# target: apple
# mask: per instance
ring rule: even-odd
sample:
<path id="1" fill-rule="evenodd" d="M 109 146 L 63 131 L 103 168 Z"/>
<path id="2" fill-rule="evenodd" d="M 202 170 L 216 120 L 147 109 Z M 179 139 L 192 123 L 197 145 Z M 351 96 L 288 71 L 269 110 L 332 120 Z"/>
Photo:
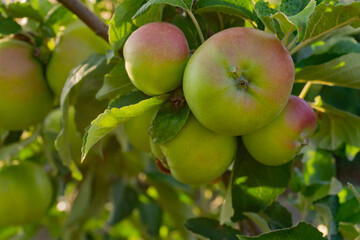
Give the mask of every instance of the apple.
<path id="1" fill-rule="evenodd" d="M 133 84 L 140 90 L 149 95 L 160 95 L 171 91 L 181 86 L 182 82 L 183 72 L 189 56 L 189 49 L 187 41 L 182 31 L 174 25 L 162 22 L 155 22 L 144 25 L 132 33 L 125 43 L 123 52 L 126 70 Z"/>
<path id="2" fill-rule="evenodd" d="M 235 155 L 237 147 L 236 138 L 232 136 L 228 136 L 215 133 L 207 129 L 198 122 L 194 116 L 190 115 L 187 121 L 181 130 L 173 139 L 168 142 L 163 144 L 159 144 L 162 153 L 166 159 L 167 164 L 173 177 L 181 182 L 191 184 L 201 184 L 210 182 L 216 179 L 226 171 L 233 159 Z"/>
<path id="3" fill-rule="evenodd" d="M 46 72 L 47 79 L 50 87 L 56 96 L 60 96 L 65 83 L 72 69 L 88 58 L 93 53 L 105 54 L 110 47 L 108 43 L 103 39 L 95 34 L 90 28 L 80 21 L 77 21 L 67 26 L 60 36 L 50 59 Z"/>
<path id="4" fill-rule="evenodd" d="M 149 137 L 148 129 L 152 121 L 155 117 L 158 110 L 158 106 L 154 108 L 150 109 L 143 114 L 137 117 L 135 117 L 129 120 L 124 123 L 124 129 L 129 141 L 131 144 L 135 149 L 147 152 L 151 152 L 150 139 L 149 141 L 150 135 Z"/>
<path id="5" fill-rule="evenodd" d="M 15 160 L 13 164 L 0 166 L 0 226 L 6 226 L 24 224 L 30 223 L 38 220 L 45 215 L 53 199 L 53 188 L 50 180 L 42 168 L 35 164 L 30 162 L 16 162 Z"/>
<path id="6" fill-rule="evenodd" d="M 220 134 L 236 136 L 250 133 L 264 126 L 276 117 L 284 108 L 290 96 L 294 80 L 294 64 L 288 51 L 274 35 L 260 30 L 242 27 L 235 27 L 220 32 L 212 36 L 197 49 L 187 64 L 184 74 L 183 89 L 186 100 L 195 117 L 206 127 Z"/>
<path id="7" fill-rule="evenodd" d="M 33 57 L 34 49 L 31 45 L 23 41 L 5 38 L 0 40 L 0 125 L 0 129 L 13 130 L 23 130 L 42 121 L 53 106 L 53 97 L 49 88 L 48 89 L 41 64 Z"/>
<path id="8" fill-rule="evenodd" d="M 293 159 L 303 146 L 307 145 L 316 128 L 316 117 L 314 112 L 307 102 L 295 96 L 291 96 L 283 112 L 272 121 L 264 127 L 242 137 L 245 147 L 253 158 L 261 163 L 271 166 L 276 166 L 284 164 Z"/>

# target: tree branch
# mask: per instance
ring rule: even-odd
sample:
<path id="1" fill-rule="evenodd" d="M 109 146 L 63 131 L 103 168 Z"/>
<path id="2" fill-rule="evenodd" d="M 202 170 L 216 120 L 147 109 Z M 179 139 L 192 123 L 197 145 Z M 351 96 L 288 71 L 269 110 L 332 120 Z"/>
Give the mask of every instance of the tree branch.
<path id="1" fill-rule="evenodd" d="M 58 2 L 59 2 L 76 15 L 88 26 L 99 36 L 106 40 L 108 43 L 108 25 L 101 20 L 96 14 L 91 11 L 81 2 L 77 0 L 58 0 Z"/>

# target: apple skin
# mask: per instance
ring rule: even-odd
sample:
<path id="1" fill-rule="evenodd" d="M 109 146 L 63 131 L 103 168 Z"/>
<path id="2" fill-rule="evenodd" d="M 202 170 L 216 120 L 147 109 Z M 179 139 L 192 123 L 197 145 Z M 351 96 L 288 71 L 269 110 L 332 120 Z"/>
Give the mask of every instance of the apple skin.
<path id="1" fill-rule="evenodd" d="M 45 215 L 53 199 L 53 188 L 50 180 L 42 168 L 31 162 L 21 162 L 17 164 L 7 165 L 0 167 L 0 226 L 20 225 L 33 222 L 39 219 Z"/>
<path id="2" fill-rule="evenodd" d="M 155 108 L 150 109 L 141 115 L 137 117 L 135 117 L 129 120 L 124 123 L 124 128 L 129 141 L 131 144 L 135 149 L 147 152 L 151 152 L 150 139 L 149 141 L 150 136 L 148 132 L 148 129 L 153 119 L 154 119 L 159 108 L 155 106 Z"/>
<path id="3" fill-rule="evenodd" d="M 314 112 L 307 102 L 295 96 L 291 96 L 283 112 L 267 125 L 260 129 L 252 133 L 242 136 L 243 141 L 246 148 L 252 157 L 256 160 L 265 165 L 274 166 L 282 165 L 292 160 L 302 147 L 308 144 L 309 139 L 316 129 L 316 117 Z"/>
<path id="4" fill-rule="evenodd" d="M 164 144 L 159 144 L 161 150 L 166 159 L 166 161 L 174 178 L 181 182 L 189 184 L 199 184 L 208 183 L 222 175 L 230 165 L 235 155 L 237 147 L 236 138 L 232 136 L 227 136 L 218 134 L 211 131 L 206 128 L 199 123 L 194 116 L 190 115 L 187 121 L 179 133 L 170 141 Z"/>
<path id="5" fill-rule="evenodd" d="M 108 43 L 100 37 L 95 34 L 90 28 L 80 21 L 77 21 L 67 26 L 60 36 L 51 57 L 46 72 L 47 80 L 52 91 L 59 97 L 61 94 L 62 90 L 71 70 L 85 60 L 93 53 L 105 54 L 110 47 Z"/>
<path id="6" fill-rule="evenodd" d="M 237 27 L 224 30 L 212 36 L 197 49 L 187 64 L 184 75 L 183 88 L 186 100 L 195 117 L 207 128 L 218 133 L 236 136 L 249 133 L 264 126 L 276 117 L 284 108 L 290 96 L 294 80 L 294 64 L 288 51 L 275 36 L 260 30 L 242 27 Z"/>
<path id="7" fill-rule="evenodd" d="M 149 95 L 160 95 L 171 91 L 181 86 L 182 82 L 183 72 L 189 57 L 190 52 L 187 41 L 182 31 L 174 25 L 162 22 L 155 22 L 144 25 L 132 33 L 125 43 L 123 51 L 125 62 L 125 66 L 130 79 L 135 86 L 140 90 Z"/>
<path id="8" fill-rule="evenodd" d="M 42 121 L 53 106 L 53 97 L 51 92 L 47 86 L 42 67 L 38 61 L 33 56 L 34 50 L 32 46 L 25 42 L 17 40 L 4 38 L 0 40 L 0 125 L 0 129 L 13 130 L 23 130 Z"/>

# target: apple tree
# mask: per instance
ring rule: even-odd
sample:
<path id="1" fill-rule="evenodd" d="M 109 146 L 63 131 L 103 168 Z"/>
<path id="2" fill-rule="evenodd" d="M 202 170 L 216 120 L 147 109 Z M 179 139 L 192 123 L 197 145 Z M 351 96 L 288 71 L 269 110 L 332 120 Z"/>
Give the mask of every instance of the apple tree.
<path id="1" fill-rule="evenodd" d="M 348 240 L 360 240 L 360 1 L 353 0 L 59 0 L 2 0 L 0 4 L 0 239 L 165 239 Z"/>

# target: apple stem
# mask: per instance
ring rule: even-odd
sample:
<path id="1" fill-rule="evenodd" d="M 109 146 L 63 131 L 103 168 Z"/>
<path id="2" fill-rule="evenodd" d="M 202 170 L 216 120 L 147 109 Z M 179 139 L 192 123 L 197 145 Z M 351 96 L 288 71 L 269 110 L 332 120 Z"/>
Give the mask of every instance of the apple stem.
<path id="1" fill-rule="evenodd" d="M 299 93 L 299 98 L 304 99 L 310 88 L 312 84 L 312 82 L 310 81 L 308 81 L 303 88 L 300 94 Z"/>
<path id="2" fill-rule="evenodd" d="M 199 37 L 201 41 L 201 43 L 205 42 L 205 39 L 202 32 L 198 22 L 195 17 L 193 13 L 192 14 L 191 10 L 185 10 L 186 12 L 189 16 L 193 22 L 196 28 L 199 35 Z"/>

